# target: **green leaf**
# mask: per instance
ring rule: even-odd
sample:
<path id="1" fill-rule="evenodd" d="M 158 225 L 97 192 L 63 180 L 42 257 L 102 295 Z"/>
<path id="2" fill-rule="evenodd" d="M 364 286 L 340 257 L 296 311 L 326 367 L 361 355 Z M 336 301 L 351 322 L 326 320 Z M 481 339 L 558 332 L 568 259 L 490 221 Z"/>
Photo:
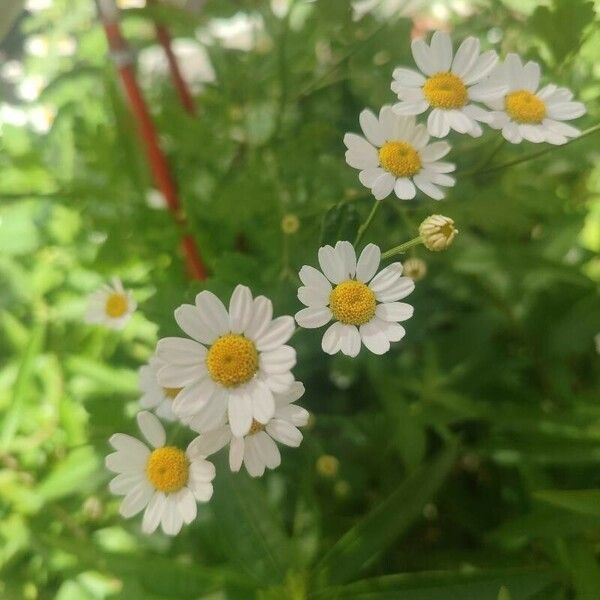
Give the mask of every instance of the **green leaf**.
<path id="1" fill-rule="evenodd" d="M 547 572 L 538 570 L 509 569 L 505 570 L 475 571 L 466 573 L 460 572 L 434 572 L 410 573 L 385 576 L 361 581 L 343 587 L 329 588 L 310 596 L 310 600 L 509 600 L 527 600 L 550 584 L 552 579 Z M 510 596 L 498 594 L 502 586 L 511 590 Z"/>
<path id="2" fill-rule="evenodd" d="M 497 600 L 512 600 L 512 596 L 508 589 L 504 586 L 502 586 L 499 592 Z"/>
<path id="3" fill-rule="evenodd" d="M 321 240 L 321 244 L 334 244 L 339 240 L 354 240 L 360 223 L 360 217 L 356 208 L 353 204 L 341 203 L 327 211 L 323 219 Z"/>
<path id="4" fill-rule="evenodd" d="M 424 465 L 403 481 L 391 495 L 363 519 L 343 535 L 341 539 L 330 549 L 316 567 L 315 578 L 332 583 L 341 583 L 353 579 L 362 568 L 384 551 L 418 519 L 425 504 L 431 501 L 445 480 L 456 458 L 456 447 L 453 443 L 439 454 L 431 463 Z"/>
<path id="5" fill-rule="evenodd" d="M 231 559 L 251 577 L 262 584 L 280 583 L 284 580 L 286 572 L 291 565 L 289 541 L 277 516 L 276 512 L 269 504 L 260 484 L 243 473 L 233 475 L 226 464 L 222 464 L 218 467 L 219 477 L 215 479 L 214 495 L 210 504 Z"/>
<path id="6" fill-rule="evenodd" d="M 600 517 L 600 489 L 592 490 L 546 490 L 534 492 L 534 497 L 540 500 L 559 507 L 567 509 L 573 512 L 580 513 L 596 517 Z"/>

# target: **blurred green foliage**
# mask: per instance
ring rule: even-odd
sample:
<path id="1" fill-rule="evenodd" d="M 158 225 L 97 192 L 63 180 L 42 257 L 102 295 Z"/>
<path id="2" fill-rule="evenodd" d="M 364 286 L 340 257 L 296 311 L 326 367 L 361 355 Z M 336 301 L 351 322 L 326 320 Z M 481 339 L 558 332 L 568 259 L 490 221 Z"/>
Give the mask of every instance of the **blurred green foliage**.
<path id="1" fill-rule="evenodd" d="M 489 129 L 481 139 L 451 138 L 458 182 L 443 205 L 424 199 L 405 204 L 388 198 L 365 239 L 387 248 L 413 237 L 422 218 L 436 211 L 454 218 L 461 232 L 450 251 L 435 256 L 421 248 L 410 252 L 428 262 L 428 274 L 410 298 L 416 309 L 405 340 L 384 357 L 363 354 L 355 360 L 322 356 L 318 331 L 303 331 L 294 337 L 299 359 L 296 376 L 306 384 L 305 404 L 316 417 L 299 450 L 285 451 L 282 467 L 259 481 L 232 474 L 220 461 L 212 503 L 199 508 L 199 520 L 174 539 L 139 534 L 139 520 L 121 520 L 102 463 L 111 433 L 134 431 L 138 368 L 151 355 L 157 336 L 176 333 L 172 310 L 205 287 L 227 296 L 239 281 L 272 297 L 279 315 L 297 311 L 295 273 L 302 264 L 315 264 L 318 244 L 353 235 L 373 203 L 344 160 L 343 133 L 357 130 L 359 110 L 394 101 L 388 85 L 394 65 L 410 65 L 410 29 L 438 25 L 434 18 L 367 15 L 355 22 L 347 0 L 296 1 L 286 16 L 260 0 L 210 0 L 197 12 L 170 5 L 123 11 L 124 28 L 136 52 L 155 45 L 152 17 L 168 25 L 178 39 L 204 35 L 213 20 L 247 11 L 263 26 L 251 31 L 249 52 L 214 43 L 206 47 L 217 79 L 200 86 L 196 118 L 183 112 L 167 76 L 140 74 L 177 181 L 193 233 L 213 274 L 204 285 L 187 281 L 178 252 L 178 234 L 166 211 L 149 208 L 145 200 L 152 183 L 91 1 L 56 0 L 47 10 L 24 14 L 2 44 L 6 59 L 23 63 L 28 77 L 43 78 L 41 97 L 25 103 L 4 79 L 1 85 L 2 101 L 32 111 L 34 102 L 50 108 L 49 130 L 2 120 L 0 146 L 0 596 L 9 600 L 170 600 L 191 599 L 330 600 L 598 600 L 600 596 L 600 372 L 593 338 L 600 330 L 600 166 L 597 134 L 509 168 L 493 167 L 538 150 L 530 144 L 504 148 L 484 165 L 499 136 Z M 570 87 L 589 107 L 582 129 L 600 119 L 600 5 L 580 0 L 481 2 L 435 3 L 453 26 L 455 39 L 474 34 L 503 54 L 512 51 L 542 62 L 546 80 Z M 122 334 L 82 324 L 85 296 L 114 274 L 134 290 L 141 307 Z M 339 472 L 323 478 L 314 465 L 323 453 L 339 458 Z M 48 38 L 47 53 L 23 53 L 24 44 L 37 36 Z M 280 220 L 289 213 L 301 220 L 297 234 L 283 234 Z M 59 51 L 64 38 L 76 41 L 75 54 Z"/>

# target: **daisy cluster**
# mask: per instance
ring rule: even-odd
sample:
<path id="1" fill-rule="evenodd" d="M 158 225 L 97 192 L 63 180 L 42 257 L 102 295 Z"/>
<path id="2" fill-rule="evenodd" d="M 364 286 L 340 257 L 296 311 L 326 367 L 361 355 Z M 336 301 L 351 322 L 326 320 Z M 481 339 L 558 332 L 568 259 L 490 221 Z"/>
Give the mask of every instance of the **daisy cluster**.
<path id="1" fill-rule="evenodd" d="M 145 441 L 123 434 L 114 434 L 109 441 L 115 451 L 106 458 L 106 467 L 117 474 L 110 483 L 110 491 L 123 497 L 119 513 L 129 518 L 143 511 L 142 530 L 150 534 L 160 526 L 164 533 L 173 535 L 196 518 L 197 502 L 207 502 L 212 496 L 215 467 L 206 459 L 226 448 L 230 470 L 237 473 L 243 465 L 250 476 L 258 477 L 281 464 L 280 444 L 298 448 L 303 438 L 300 428 L 308 424 L 309 413 L 296 402 L 304 396 L 304 385 L 295 379 L 296 351 L 289 343 L 297 326 L 310 329 L 326 327 L 320 344 L 324 353 L 356 357 L 363 347 L 375 355 L 382 355 L 407 334 L 402 324 L 413 316 L 413 305 L 404 302 L 426 270 L 423 261 L 393 262 L 382 267 L 380 262 L 418 243 L 435 252 L 448 248 L 457 233 L 451 218 L 433 214 L 421 223 L 418 237 L 383 254 L 378 246 L 369 242 L 360 252 L 347 240 L 319 248 L 315 266 L 305 265 L 300 269 L 297 296 L 303 307 L 295 316 L 275 316 L 272 301 L 240 284 L 234 289 L 227 305 L 207 289 L 196 296 L 194 304 L 182 304 L 173 315 L 184 336 L 159 339 L 152 358 L 140 370 L 141 409 L 136 419 Z M 482 134 L 481 122 L 501 131 L 509 142 L 531 141 L 561 144 L 580 132 L 563 122 L 584 114 L 584 108 L 567 89 L 550 84 L 540 89 L 540 67 L 511 53 L 502 64 L 494 51 L 481 52 L 478 40 L 471 37 L 462 42 L 454 55 L 449 35 L 436 31 L 428 45 L 422 40 L 413 41 L 412 50 L 418 71 L 401 67 L 394 70 L 392 88 L 400 100 L 396 105 L 382 107 L 377 115 L 365 109 L 359 119 L 364 137 L 349 132 L 344 138 L 347 164 L 360 170 L 359 179 L 379 201 L 394 192 L 399 199 L 413 199 L 419 191 L 437 200 L 444 196 L 442 188 L 454 185 L 454 164 L 443 160 L 451 148 L 446 141 L 429 142 L 431 137 L 444 138 L 451 130 L 476 137 Z M 124 327 L 137 307 L 131 294 L 117 279 L 91 296 L 86 320 L 117 329 Z M 184 449 L 169 443 L 161 421 L 181 423 L 196 435 Z M 287 235 L 300 225 L 296 217 L 286 219 L 283 229 Z M 428 112 L 427 123 L 417 123 L 416 116 Z"/>
<path id="2" fill-rule="evenodd" d="M 532 61 L 524 63 L 517 54 L 511 53 L 502 62 L 494 50 L 481 51 L 479 40 L 474 37 L 465 38 L 454 53 L 451 38 L 446 32 L 438 31 L 433 34 L 429 45 L 422 39 L 412 41 L 412 53 L 417 69 L 398 67 L 393 71 L 392 91 L 398 95 L 397 104 L 383 106 L 377 115 L 367 109 L 361 112 L 359 120 L 363 135 L 349 133 L 344 136 L 347 163 L 360 171 L 359 179 L 378 201 L 394 193 L 401 200 L 415 199 L 418 190 L 437 201 L 444 197 L 443 188 L 453 186 L 456 180 L 448 174 L 456 170 L 453 163 L 440 160 L 452 150 L 447 142 L 430 142 L 430 137 L 445 138 L 451 131 L 476 137 L 483 134 L 482 123 L 501 131 L 504 138 L 514 144 L 526 141 L 537 143 L 563 144 L 580 134 L 580 130 L 564 122 L 586 114 L 582 102 L 574 101 L 572 91 L 554 84 L 540 85 L 541 71 L 539 64 Z M 426 123 L 417 123 L 418 115 L 427 115 Z"/>

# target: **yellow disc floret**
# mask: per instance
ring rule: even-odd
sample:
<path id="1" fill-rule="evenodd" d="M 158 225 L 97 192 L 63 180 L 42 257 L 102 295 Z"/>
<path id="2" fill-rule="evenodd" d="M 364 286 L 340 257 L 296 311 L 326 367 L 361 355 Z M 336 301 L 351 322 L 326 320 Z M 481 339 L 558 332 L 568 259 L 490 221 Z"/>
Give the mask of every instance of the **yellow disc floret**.
<path id="1" fill-rule="evenodd" d="M 250 429 L 247 435 L 252 435 L 264 430 L 265 429 L 265 425 L 253 419 L 252 422 Z"/>
<path id="2" fill-rule="evenodd" d="M 258 353 L 253 342 L 242 335 L 234 334 L 228 334 L 218 338 L 210 348 L 207 354 L 206 362 L 209 373 L 213 380 L 226 387 L 234 387 L 247 382 L 254 376 L 258 369 Z"/>
<path id="3" fill-rule="evenodd" d="M 409 177 L 414 175 L 420 171 L 422 165 L 420 156 L 416 149 L 407 142 L 399 141 L 387 141 L 379 150 L 379 160 L 380 164 L 383 168 L 397 177 Z"/>
<path id="4" fill-rule="evenodd" d="M 339 321 L 346 324 L 359 325 L 365 324 L 371 320 L 375 314 L 376 304 L 375 294 L 367 285 L 361 282 L 353 280 L 347 280 L 337 285 L 332 291 L 330 295 L 330 307 L 335 318 Z"/>
<path id="5" fill-rule="evenodd" d="M 112 292 L 106 299 L 105 306 L 105 311 L 108 316 L 112 318 L 118 318 L 122 316 L 127 312 L 128 306 L 128 299 L 124 294 L 116 292 Z"/>
<path id="6" fill-rule="evenodd" d="M 467 103 L 468 97 L 467 89 L 461 78 L 450 72 L 439 72 L 427 79 L 422 89 L 425 98 L 431 107 L 443 109 L 456 109 L 461 108 Z"/>
<path id="7" fill-rule="evenodd" d="M 181 392 L 182 388 L 176 388 L 164 387 L 163 390 L 164 394 L 167 398 L 172 400 Z"/>
<path id="8" fill-rule="evenodd" d="M 184 451 L 176 447 L 170 446 L 166 446 L 156 449 L 150 454 L 146 466 L 146 474 L 148 479 L 157 490 L 168 493 L 176 492 L 187 484 L 189 473 L 189 462 Z"/>
<path id="9" fill-rule="evenodd" d="M 509 93 L 505 98 L 505 107 L 506 111 L 515 122 L 526 124 L 538 124 L 542 122 L 546 115 L 546 106 L 544 102 L 531 92 L 526 90 L 519 90 Z"/>

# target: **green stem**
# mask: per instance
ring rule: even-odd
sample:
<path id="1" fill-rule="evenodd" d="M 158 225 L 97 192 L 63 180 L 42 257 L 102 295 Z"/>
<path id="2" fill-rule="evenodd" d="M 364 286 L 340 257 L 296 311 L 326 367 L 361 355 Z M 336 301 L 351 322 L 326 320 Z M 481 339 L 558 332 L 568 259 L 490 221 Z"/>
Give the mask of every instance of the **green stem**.
<path id="1" fill-rule="evenodd" d="M 360 225 L 354 242 L 354 246 L 356 247 L 371 224 L 377 211 L 379 207 L 382 202 L 381 200 L 376 200 L 367 218 L 364 223 Z"/>
<path id="2" fill-rule="evenodd" d="M 564 144 L 560 145 L 553 145 L 533 153 L 507 161 L 503 163 L 493 166 L 485 170 L 468 173 L 470 175 L 486 175 L 503 169 L 509 167 L 532 160 L 566 146 L 571 144 L 585 137 L 600 131 L 600 124 L 597 124 L 583 131 L 582 131 L 580 136 L 571 139 Z"/>
<path id="3" fill-rule="evenodd" d="M 418 237 L 412 239 L 388 250 L 381 255 L 381 259 L 386 259 L 391 257 L 405 252 L 409 249 L 415 246 L 422 244 L 422 239 L 419 235 Z"/>

